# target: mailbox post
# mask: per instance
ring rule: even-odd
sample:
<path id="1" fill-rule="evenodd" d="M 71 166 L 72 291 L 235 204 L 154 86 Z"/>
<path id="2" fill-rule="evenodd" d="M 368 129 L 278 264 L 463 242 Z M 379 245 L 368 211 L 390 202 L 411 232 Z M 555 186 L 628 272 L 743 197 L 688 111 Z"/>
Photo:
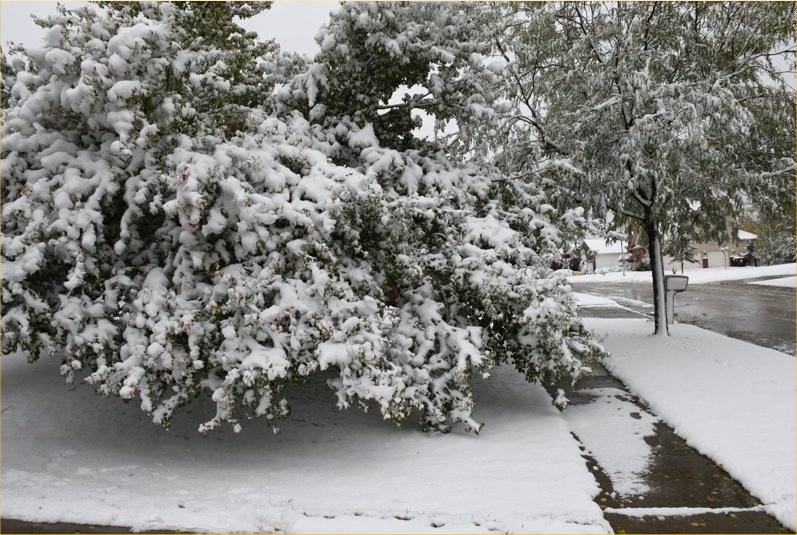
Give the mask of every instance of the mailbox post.
<path id="1" fill-rule="evenodd" d="M 667 325 L 674 323 L 674 297 L 676 293 L 686 291 L 688 284 L 688 276 L 680 275 L 665 275 L 664 280 Z"/>

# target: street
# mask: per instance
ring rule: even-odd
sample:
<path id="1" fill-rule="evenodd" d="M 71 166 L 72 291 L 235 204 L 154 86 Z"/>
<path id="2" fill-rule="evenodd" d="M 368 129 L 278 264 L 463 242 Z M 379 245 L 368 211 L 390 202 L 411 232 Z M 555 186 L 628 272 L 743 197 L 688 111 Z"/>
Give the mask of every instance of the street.
<path id="1" fill-rule="evenodd" d="M 742 340 L 790 354 L 795 356 L 795 289 L 762 286 L 745 284 L 745 281 L 731 281 L 706 284 L 690 285 L 687 291 L 675 296 L 675 320 L 689 323 Z M 622 305 L 646 314 L 653 314 L 652 284 L 635 283 L 621 284 L 617 283 L 579 283 L 573 285 L 574 291 L 612 298 Z"/>

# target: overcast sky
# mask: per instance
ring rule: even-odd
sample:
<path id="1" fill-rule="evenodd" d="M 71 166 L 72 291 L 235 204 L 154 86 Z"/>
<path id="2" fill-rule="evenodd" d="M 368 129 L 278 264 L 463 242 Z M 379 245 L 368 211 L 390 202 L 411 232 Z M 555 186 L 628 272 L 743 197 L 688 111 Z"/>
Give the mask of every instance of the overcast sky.
<path id="1" fill-rule="evenodd" d="M 334 2 L 283 2 L 277 1 L 271 9 L 243 22 L 245 28 L 256 32 L 264 39 L 275 38 L 285 50 L 314 55 L 318 48 L 313 38 L 320 26 L 327 21 L 329 11 L 336 9 L 338 4 Z M 31 19 L 32 15 L 45 16 L 56 12 L 56 2 L 25 2 L 2 0 L 0 4 L 0 40 L 4 44 L 9 41 L 31 45 L 39 45 L 43 32 Z M 68 2 L 73 6 L 83 5 L 83 2 Z"/>

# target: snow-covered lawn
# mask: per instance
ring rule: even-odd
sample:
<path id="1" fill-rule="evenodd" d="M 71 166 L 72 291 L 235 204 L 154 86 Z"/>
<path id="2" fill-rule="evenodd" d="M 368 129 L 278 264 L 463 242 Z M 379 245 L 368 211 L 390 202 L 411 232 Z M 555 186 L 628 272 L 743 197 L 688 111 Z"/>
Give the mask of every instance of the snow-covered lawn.
<path id="1" fill-rule="evenodd" d="M 779 352 L 730 338 L 687 324 L 672 325 L 670 337 L 652 337 L 652 324 L 643 319 L 585 319 L 586 326 L 606 337 L 604 344 L 612 356 L 603 362 L 609 370 L 649 403 L 654 412 L 673 427 L 688 443 L 720 464 L 766 505 L 767 510 L 791 529 L 797 529 L 795 518 L 796 429 L 795 358 Z"/>
<path id="2" fill-rule="evenodd" d="M 592 499 L 599 491 L 568 429 L 580 435 L 621 494 L 644 492 L 644 473 L 650 450 L 643 437 L 651 433 L 655 417 L 629 418 L 632 408 L 610 388 L 589 390 L 599 398 L 590 404 L 571 407 L 561 416 L 540 387 L 529 385 L 515 372 L 504 368 L 475 385 L 476 419 L 487 423 L 479 437 L 457 431 L 448 435 L 427 435 L 410 422 L 401 430 L 372 413 L 335 410 L 330 391 L 318 383 L 293 388 L 290 395 L 294 412 L 275 436 L 262 421 L 248 422 L 239 436 L 226 429 L 201 437 L 194 428 L 213 405 L 189 407 L 190 414 L 179 414 L 168 433 L 146 421 L 137 407 L 97 397 L 84 385 L 64 385 L 52 361 L 29 365 L 17 355 L 3 357 L 2 516 L 35 521 L 62 521 L 131 526 L 137 529 L 180 529 L 210 532 L 412 532 L 453 533 L 500 531 L 566 533 L 611 531 Z M 584 319 L 589 328 L 606 337 L 604 344 L 612 354 L 604 364 L 694 447 L 722 465 L 765 504 L 766 510 L 795 530 L 795 358 L 685 324 L 674 324 L 670 338 L 651 337 L 651 324 L 643 319 Z M 610 306 L 611 299 L 576 296 L 583 306 Z M 602 437 L 620 435 L 633 438 L 614 445 Z"/>
<path id="3" fill-rule="evenodd" d="M 757 281 L 749 282 L 748 284 L 789 288 L 797 288 L 797 278 L 793 274 L 792 276 L 781 278 L 761 281 Z"/>
<path id="4" fill-rule="evenodd" d="M 689 277 L 689 284 L 701 284 L 714 282 L 746 279 L 773 276 L 771 277 L 790 275 L 794 277 L 797 272 L 797 264 L 791 263 L 771 266 L 749 267 L 730 267 L 726 269 L 721 267 L 701 269 L 686 270 L 683 274 Z M 651 283 L 651 271 L 627 271 L 624 276 L 622 272 L 614 272 L 603 274 L 580 275 L 567 277 L 568 282 L 572 284 L 596 282 L 629 283 L 634 283 L 638 282 Z"/>
<path id="5" fill-rule="evenodd" d="M 335 410 L 332 391 L 321 385 L 304 385 L 291 391 L 293 413 L 275 436 L 262 421 L 249 422 L 238 436 L 226 429 L 203 436 L 196 433 L 196 422 L 204 420 L 196 413 L 215 409 L 211 406 L 191 407 L 192 414 L 179 414 L 168 433 L 148 422 L 137 407 L 98 397 L 85 386 L 64 385 L 53 362 L 29 365 L 16 355 L 3 357 L 2 516 L 27 520 L 83 522 L 127 526 L 142 529 L 261 532 L 279 529 L 284 532 L 485 532 L 489 530 L 550 533 L 609 532 L 610 528 L 592 499 L 599 491 L 564 420 L 542 388 L 528 384 L 514 371 L 499 368 L 490 379 L 475 385 L 476 419 L 487 423 L 479 437 L 459 431 L 446 435 L 423 434 L 413 422 L 400 429 L 371 412 Z"/>

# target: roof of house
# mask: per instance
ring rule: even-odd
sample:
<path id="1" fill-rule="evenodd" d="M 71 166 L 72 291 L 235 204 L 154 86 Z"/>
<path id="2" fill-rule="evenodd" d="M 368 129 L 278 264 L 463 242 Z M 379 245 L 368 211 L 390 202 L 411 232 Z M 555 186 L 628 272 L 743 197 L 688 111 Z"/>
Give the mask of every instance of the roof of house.
<path id="1" fill-rule="evenodd" d="M 757 239 L 757 235 L 743 230 L 739 230 L 738 233 L 738 238 L 741 240 L 753 240 Z"/>
<path id="2" fill-rule="evenodd" d="M 625 249 L 623 243 L 616 241 L 608 243 L 603 239 L 599 238 L 585 238 L 584 243 L 589 249 L 590 251 L 594 251 L 598 254 L 621 254 Z"/>

